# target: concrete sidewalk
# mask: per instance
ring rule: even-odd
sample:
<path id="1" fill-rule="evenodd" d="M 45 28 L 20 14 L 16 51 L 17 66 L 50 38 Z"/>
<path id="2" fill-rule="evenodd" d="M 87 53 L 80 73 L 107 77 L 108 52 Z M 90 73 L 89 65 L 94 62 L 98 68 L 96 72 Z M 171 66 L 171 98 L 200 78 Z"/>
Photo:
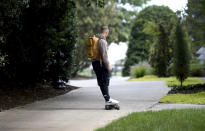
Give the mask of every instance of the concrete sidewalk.
<path id="1" fill-rule="evenodd" d="M 142 82 L 129 82 L 125 81 L 129 78 L 115 77 L 111 79 L 110 91 L 111 97 L 120 101 L 121 110 L 104 110 L 104 99 L 103 99 L 99 88 L 97 84 L 96 80 L 91 80 L 71 81 L 70 84 L 75 86 L 79 86 L 83 88 L 81 88 L 70 92 L 64 95 L 27 105 L 9 110 L 8 111 L 0 112 L 0 131 L 92 131 L 97 128 L 103 126 L 111 121 L 120 117 L 128 114 L 132 112 L 140 111 L 144 111 L 154 109 L 154 107 L 158 105 L 157 103 L 162 96 L 167 94 L 170 89 L 164 84 L 166 83 L 162 81 Z"/>

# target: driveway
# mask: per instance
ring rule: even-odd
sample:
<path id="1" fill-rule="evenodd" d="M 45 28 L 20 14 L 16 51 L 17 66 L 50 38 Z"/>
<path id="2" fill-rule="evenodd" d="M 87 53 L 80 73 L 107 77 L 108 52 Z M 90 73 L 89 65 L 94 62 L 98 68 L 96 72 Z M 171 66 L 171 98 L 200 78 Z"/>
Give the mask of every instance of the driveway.
<path id="1" fill-rule="evenodd" d="M 124 116 L 132 112 L 149 110 L 156 106 L 158 102 L 161 97 L 167 94 L 170 89 L 166 86 L 164 81 L 138 82 L 131 82 L 125 81 L 129 78 L 117 77 L 112 77 L 110 84 L 110 93 L 111 97 L 120 101 L 121 110 L 104 110 L 105 103 L 100 91 L 100 89 L 97 85 L 96 79 L 88 80 L 74 80 L 69 83 L 71 85 L 82 87 L 82 88 L 72 91 L 64 95 L 37 102 L 2 112 L 0 112 L 0 130 L 3 131 L 91 131 L 108 123 L 122 116 Z M 157 110 L 159 107 L 157 105 Z"/>

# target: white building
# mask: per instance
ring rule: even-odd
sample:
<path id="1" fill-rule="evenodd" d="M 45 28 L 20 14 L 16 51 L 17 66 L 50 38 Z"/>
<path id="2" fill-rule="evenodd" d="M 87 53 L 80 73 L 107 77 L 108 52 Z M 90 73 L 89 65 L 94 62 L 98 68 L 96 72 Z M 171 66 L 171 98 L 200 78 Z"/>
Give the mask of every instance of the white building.
<path id="1" fill-rule="evenodd" d="M 201 64 L 205 61 L 205 47 L 201 47 L 196 53 L 200 56 L 197 58 L 199 60 Z"/>

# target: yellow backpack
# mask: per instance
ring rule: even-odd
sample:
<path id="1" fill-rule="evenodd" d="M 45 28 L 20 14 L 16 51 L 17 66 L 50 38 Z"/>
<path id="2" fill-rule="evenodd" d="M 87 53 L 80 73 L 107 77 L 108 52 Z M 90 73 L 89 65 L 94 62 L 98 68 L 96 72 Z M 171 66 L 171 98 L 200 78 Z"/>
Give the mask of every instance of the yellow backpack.
<path id="1" fill-rule="evenodd" d="M 97 59 L 99 57 L 100 53 L 98 47 L 98 42 L 99 38 L 94 35 L 92 36 L 87 38 L 85 42 L 86 44 L 86 53 L 88 57 L 89 58 L 93 60 L 93 59 Z"/>

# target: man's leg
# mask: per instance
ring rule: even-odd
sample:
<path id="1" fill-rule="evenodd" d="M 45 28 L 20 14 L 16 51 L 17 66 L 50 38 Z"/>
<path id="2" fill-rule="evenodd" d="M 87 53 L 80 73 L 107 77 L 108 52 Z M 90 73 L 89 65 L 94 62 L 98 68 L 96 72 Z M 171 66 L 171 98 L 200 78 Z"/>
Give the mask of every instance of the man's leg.
<path id="1" fill-rule="evenodd" d="M 110 77 L 109 79 L 109 73 L 103 63 L 103 66 L 101 66 L 99 61 L 94 61 L 96 62 L 92 62 L 92 65 L 97 77 L 97 79 L 98 85 L 99 85 L 103 96 L 105 100 L 105 101 L 109 101 L 110 98 L 109 93 L 109 89 L 108 89 Z"/>
<path id="2" fill-rule="evenodd" d="M 103 95 L 106 101 L 109 101 L 110 97 L 109 92 L 109 88 L 110 76 L 109 72 L 103 63 L 102 70 L 102 80 L 103 80 L 100 87 Z"/>

